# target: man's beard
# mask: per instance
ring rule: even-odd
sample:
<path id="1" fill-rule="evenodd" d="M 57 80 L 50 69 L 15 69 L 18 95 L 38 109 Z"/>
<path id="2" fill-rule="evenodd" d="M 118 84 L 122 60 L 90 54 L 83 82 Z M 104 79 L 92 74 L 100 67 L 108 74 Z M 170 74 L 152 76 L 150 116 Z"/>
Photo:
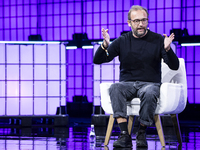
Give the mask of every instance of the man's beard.
<path id="1" fill-rule="evenodd" d="M 142 29 L 144 29 L 144 32 L 143 33 L 138 33 L 138 31 L 137 30 L 139 29 L 137 28 L 137 30 L 133 29 L 133 27 L 131 25 L 132 31 L 134 33 L 134 35 L 136 35 L 139 38 L 143 36 L 146 34 L 146 31 L 147 29 L 146 28 L 142 28 Z M 141 28 L 140 28 L 141 29 Z"/>

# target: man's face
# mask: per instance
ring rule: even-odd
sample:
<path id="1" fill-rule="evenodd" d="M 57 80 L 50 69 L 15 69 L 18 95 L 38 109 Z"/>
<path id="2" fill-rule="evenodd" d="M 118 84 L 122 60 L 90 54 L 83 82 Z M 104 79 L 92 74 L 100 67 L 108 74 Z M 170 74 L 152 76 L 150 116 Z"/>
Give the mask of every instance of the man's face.
<path id="1" fill-rule="evenodd" d="M 131 14 L 131 20 L 128 20 L 128 24 L 131 28 L 134 36 L 139 38 L 143 37 L 146 33 L 146 31 L 148 23 L 147 13 L 143 10 L 138 10 L 136 11 L 132 11 Z"/>

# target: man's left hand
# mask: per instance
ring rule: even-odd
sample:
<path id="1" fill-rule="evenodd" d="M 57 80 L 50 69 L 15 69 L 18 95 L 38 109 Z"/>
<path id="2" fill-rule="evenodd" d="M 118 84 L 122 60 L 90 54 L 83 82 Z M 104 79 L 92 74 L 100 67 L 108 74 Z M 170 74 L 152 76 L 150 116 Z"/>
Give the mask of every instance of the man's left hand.
<path id="1" fill-rule="evenodd" d="M 167 52 L 170 50 L 170 45 L 173 40 L 175 35 L 174 34 L 173 32 L 169 37 L 165 34 L 163 34 L 165 38 L 164 41 L 164 47 Z"/>

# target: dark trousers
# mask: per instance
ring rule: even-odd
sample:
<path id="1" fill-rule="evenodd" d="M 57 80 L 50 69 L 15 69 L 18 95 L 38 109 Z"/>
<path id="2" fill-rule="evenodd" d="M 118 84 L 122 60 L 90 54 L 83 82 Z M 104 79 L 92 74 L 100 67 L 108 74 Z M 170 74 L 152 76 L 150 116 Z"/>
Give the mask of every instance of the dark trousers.
<path id="1" fill-rule="evenodd" d="M 143 125 L 149 126 L 153 124 L 156 106 L 157 106 L 157 99 L 159 98 L 160 94 L 160 83 L 145 82 L 139 81 L 135 81 L 137 82 L 121 82 L 112 84 L 109 90 L 110 98 L 111 98 L 111 102 L 114 114 L 113 117 L 116 118 L 121 117 L 126 118 L 127 116 L 127 101 L 131 101 L 134 98 L 140 98 L 141 102 L 140 104 L 139 119 L 140 123 L 145 124 Z"/>

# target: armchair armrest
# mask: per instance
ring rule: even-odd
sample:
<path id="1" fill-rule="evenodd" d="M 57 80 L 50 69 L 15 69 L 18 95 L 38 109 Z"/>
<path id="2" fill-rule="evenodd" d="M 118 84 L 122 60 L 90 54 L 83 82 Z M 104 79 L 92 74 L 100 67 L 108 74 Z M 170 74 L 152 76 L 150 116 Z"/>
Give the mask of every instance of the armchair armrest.
<path id="1" fill-rule="evenodd" d="M 100 86 L 101 100 L 101 105 L 104 111 L 109 114 L 113 114 L 113 112 L 110 98 L 109 93 L 109 89 L 111 85 L 112 84 L 114 83 L 101 83 Z"/>
<path id="2" fill-rule="evenodd" d="M 186 105 L 187 99 L 184 95 L 183 85 L 182 84 L 168 83 L 163 83 L 160 88 L 160 98 L 156 109 L 155 114 L 177 114 L 183 111 Z"/>

